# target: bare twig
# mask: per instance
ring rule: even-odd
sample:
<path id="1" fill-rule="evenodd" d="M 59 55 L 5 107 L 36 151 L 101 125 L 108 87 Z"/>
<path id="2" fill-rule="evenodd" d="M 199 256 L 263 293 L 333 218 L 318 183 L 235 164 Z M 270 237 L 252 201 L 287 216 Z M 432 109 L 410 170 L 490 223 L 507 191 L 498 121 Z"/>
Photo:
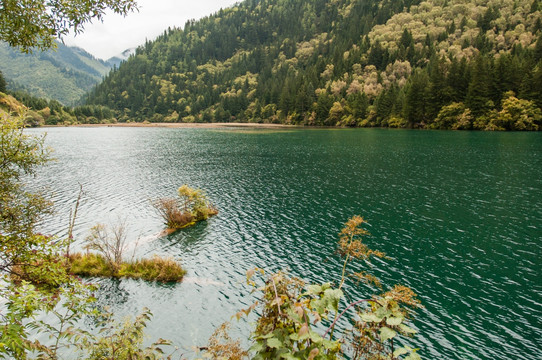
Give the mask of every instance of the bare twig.
<path id="1" fill-rule="evenodd" d="M 73 241 L 73 230 L 74 228 L 78 210 L 83 192 L 83 188 L 82 184 L 79 183 L 80 187 L 80 189 L 72 216 L 72 210 L 70 210 L 70 220 L 68 230 L 68 241 L 67 245 L 66 254 L 69 258 L 70 252 L 70 246 Z"/>
<path id="2" fill-rule="evenodd" d="M 280 298 L 279 298 L 275 283 L 274 278 L 274 277 L 271 278 L 273 285 L 273 286 L 275 293 L 277 306 L 279 315 L 282 315 L 279 302 Z"/>
<path id="3" fill-rule="evenodd" d="M 352 303 L 347 306 L 340 315 L 335 318 L 333 322 L 326 331 L 323 336 L 324 339 L 330 331 L 335 328 L 336 323 L 345 313 L 348 310 L 352 307 L 357 305 L 363 302 L 367 302 L 372 300 L 364 299 L 363 299 Z"/>

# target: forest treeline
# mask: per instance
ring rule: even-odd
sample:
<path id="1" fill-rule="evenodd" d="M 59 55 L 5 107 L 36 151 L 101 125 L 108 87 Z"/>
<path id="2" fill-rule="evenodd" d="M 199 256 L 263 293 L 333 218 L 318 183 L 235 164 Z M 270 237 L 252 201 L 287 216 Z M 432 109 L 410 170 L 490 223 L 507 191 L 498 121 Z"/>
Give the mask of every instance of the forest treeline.
<path id="1" fill-rule="evenodd" d="M 117 122 L 114 111 L 105 106 L 99 105 L 85 105 L 74 107 L 65 106 L 56 100 L 49 100 L 31 95 L 27 92 L 23 91 L 10 91 L 7 89 L 6 82 L 0 70 L 0 115 L 3 111 L 6 113 L 24 113 L 24 122 L 25 126 L 32 127 L 47 125 L 72 125 L 81 123 L 90 124 L 107 124 Z"/>
<path id="2" fill-rule="evenodd" d="M 266 122 L 309 125 L 372 126 L 469 129 L 514 129 L 535 130 L 541 126 L 542 88 L 542 1 L 538 0 L 428 0 L 363 0 L 248 0 L 197 21 L 188 21 L 182 29 L 169 29 L 154 41 L 147 41 L 130 59 L 114 70 L 88 95 L 87 104 L 106 106 L 114 110 L 119 121 L 186 122 Z"/>

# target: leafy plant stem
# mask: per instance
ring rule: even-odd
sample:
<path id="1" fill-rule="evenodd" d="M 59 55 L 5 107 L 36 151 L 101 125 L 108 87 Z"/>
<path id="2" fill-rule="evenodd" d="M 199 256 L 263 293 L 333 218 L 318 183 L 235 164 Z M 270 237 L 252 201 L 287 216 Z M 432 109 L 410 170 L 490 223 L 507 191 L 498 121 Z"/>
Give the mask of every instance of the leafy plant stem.
<path id="1" fill-rule="evenodd" d="M 281 308 L 280 310 L 279 298 L 275 283 L 274 278 L 272 278 L 273 286 L 275 293 L 276 301 L 279 315 L 282 315 Z"/>
<path id="2" fill-rule="evenodd" d="M 333 322 L 326 331 L 323 336 L 324 339 L 331 330 L 330 336 L 330 340 L 332 337 L 334 328 L 337 322 L 350 308 L 359 304 L 363 302 L 367 302 L 371 300 L 366 299 L 362 299 L 348 305 L 341 313 L 340 315 L 336 316 L 336 317 Z"/>
<path id="3" fill-rule="evenodd" d="M 350 259 L 350 253 L 347 253 L 345 259 L 344 263 L 342 268 L 341 279 L 338 289 L 341 289 L 344 284 L 345 280 L 346 270 L 347 265 Z M 331 326 L 330 340 L 331 339 L 333 338 L 333 333 L 335 324 L 338 320 L 342 314 L 340 316 L 338 312 L 337 312 L 334 320 Z M 352 234 L 350 235 L 349 244 L 351 244 L 352 243 L 354 235 Z M 327 330 L 324 336 L 327 335 Z"/>

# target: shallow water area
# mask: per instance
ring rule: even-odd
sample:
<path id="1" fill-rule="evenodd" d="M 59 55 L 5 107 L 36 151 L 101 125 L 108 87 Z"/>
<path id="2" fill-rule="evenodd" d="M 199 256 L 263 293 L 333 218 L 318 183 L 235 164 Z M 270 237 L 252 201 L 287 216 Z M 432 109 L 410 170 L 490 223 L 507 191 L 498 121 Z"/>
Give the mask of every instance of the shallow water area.
<path id="1" fill-rule="evenodd" d="M 81 184 L 85 193 L 75 228 L 76 246 L 81 246 L 90 228 L 99 222 L 109 224 L 125 219 L 134 256 L 169 255 L 181 261 L 188 273 L 182 284 L 156 284 L 132 280 L 101 280 L 100 303 L 110 305 L 117 315 L 136 314 L 145 306 L 155 314 L 147 332 L 153 338 L 169 338 L 190 357 L 192 345 L 204 346 L 214 329 L 241 309 L 248 307 L 255 300 L 244 283 L 246 270 L 256 266 L 272 271 L 284 269 L 311 282 L 337 281 L 342 264 L 335 252 L 338 232 L 350 217 L 359 213 L 369 222 L 368 246 L 386 252 L 393 260 L 373 261 L 372 272 L 388 285 L 402 283 L 411 287 L 420 295 L 425 309 L 419 311 L 414 325 L 420 332 L 410 343 L 419 348 L 423 358 L 448 359 L 535 359 L 539 356 L 542 310 L 542 136 L 538 133 L 445 132 L 367 129 L 295 129 L 279 130 L 96 127 L 31 129 L 30 133 L 48 132 L 46 143 L 53 148 L 56 161 L 43 168 L 31 186 L 45 186 L 52 192 L 57 212 L 55 218 L 43 225 L 43 231 L 63 236 Z M 175 196 L 177 187 L 185 183 L 204 190 L 220 211 L 216 217 L 166 236 L 157 236 L 165 227 L 151 205 L 152 199 Z M 233 335 L 247 338 L 251 324 L 245 320 L 234 324 Z M 366 297 L 369 289 L 352 285 L 353 297 Z"/>

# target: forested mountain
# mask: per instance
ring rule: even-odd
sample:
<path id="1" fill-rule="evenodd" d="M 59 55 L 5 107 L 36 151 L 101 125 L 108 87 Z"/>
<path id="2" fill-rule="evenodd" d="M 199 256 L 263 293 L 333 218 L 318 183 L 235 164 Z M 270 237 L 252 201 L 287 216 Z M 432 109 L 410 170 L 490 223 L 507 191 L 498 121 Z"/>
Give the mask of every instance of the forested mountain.
<path id="1" fill-rule="evenodd" d="M 514 129 L 534 130 L 542 125 L 542 0 L 427 0 L 247 0 L 198 21 L 187 22 L 183 29 L 169 29 L 157 39 L 138 48 L 133 56 L 112 72 L 89 95 L 87 103 L 105 105 L 115 109 L 121 121 L 127 119 L 179 122 L 209 122 L 238 121 L 317 125 L 414 127 L 468 129 Z"/>
<path id="2" fill-rule="evenodd" d="M 24 90 L 35 96 L 57 100 L 66 105 L 73 105 L 99 82 L 111 69 L 110 65 L 94 57 L 80 48 L 69 47 L 57 42 L 57 49 L 44 52 L 36 51 L 31 54 L 25 54 L 5 43 L 0 43 L 0 69 L 3 73 L 5 78 L 10 82 L 9 90 Z"/>

